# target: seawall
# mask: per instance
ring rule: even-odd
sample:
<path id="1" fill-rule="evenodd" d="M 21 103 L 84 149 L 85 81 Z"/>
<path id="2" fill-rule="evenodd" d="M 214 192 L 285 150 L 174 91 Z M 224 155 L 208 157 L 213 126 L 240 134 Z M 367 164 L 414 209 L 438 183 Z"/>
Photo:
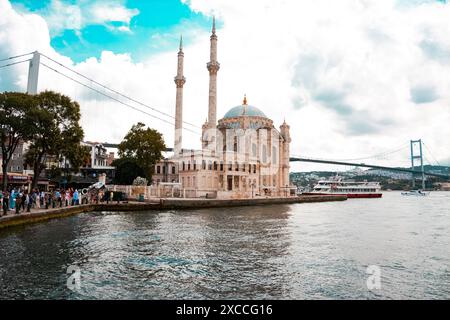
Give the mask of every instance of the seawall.
<path id="1" fill-rule="evenodd" d="M 161 199 L 150 202 L 138 202 L 99 204 L 91 204 L 68 207 L 34 211 L 17 215 L 10 211 L 9 216 L 0 217 L 0 229 L 44 221 L 57 218 L 61 218 L 88 212 L 100 212 L 104 211 L 115 212 L 149 211 L 150 210 L 170 210 L 214 208 L 250 206 L 303 203 L 338 201 L 343 201 L 347 200 L 347 196 L 300 196 L 291 198 L 268 198 L 246 199 L 232 199 L 228 200 L 210 199 Z"/>
<path id="2" fill-rule="evenodd" d="M 230 199 L 226 200 L 212 199 L 175 199 L 173 198 L 160 200 L 161 207 L 165 209 L 186 209 L 209 208 L 234 207 L 247 206 L 269 205 L 280 204 L 307 203 L 318 202 L 341 201 L 347 200 L 347 196 L 298 196 L 300 197 L 284 198 L 266 198 L 244 199 Z"/>

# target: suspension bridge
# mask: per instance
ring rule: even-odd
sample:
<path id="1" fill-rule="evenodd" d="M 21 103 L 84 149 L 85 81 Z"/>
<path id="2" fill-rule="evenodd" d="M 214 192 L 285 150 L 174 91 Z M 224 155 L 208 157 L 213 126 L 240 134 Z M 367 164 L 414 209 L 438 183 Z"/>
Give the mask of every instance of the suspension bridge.
<path id="1" fill-rule="evenodd" d="M 95 80 L 69 67 L 42 53 L 36 51 L 28 53 L 0 59 L 0 72 L 6 68 L 26 63 L 28 63 L 28 75 L 27 92 L 30 94 L 37 94 L 40 68 L 41 66 L 78 85 L 114 102 L 169 125 L 174 126 L 175 117 L 155 107 L 131 97 Z M 414 187 L 418 176 L 422 182 L 422 188 L 425 188 L 425 183 L 426 177 L 434 177 L 449 180 L 450 178 L 449 174 L 445 174 L 425 171 L 423 145 L 427 148 L 428 153 L 434 158 L 436 164 L 440 166 L 439 162 L 432 156 L 431 152 L 422 140 L 412 140 L 410 143 L 410 155 L 411 167 L 391 167 L 362 162 L 354 162 L 362 160 L 373 160 L 381 156 L 385 156 L 389 154 L 401 151 L 403 148 L 390 152 L 386 152 L 373 156 L 363 158 L 338 160 L 317 158 L 318 157 L 291 156 L 290 162 L 304 162 L 344 166 L 369 168 L 397 172 L 410 173 Z M 196 134 L 201 135 L 200 131 L 201 127 L 183 120 L 183 129 Z M 117 144 L 111 143 L 105 143 L 105 147 L 117 147 Z M 173 151 L 169 147 L 166 151 Z M 427 162 L 431 165 L 431 160 Z"/>

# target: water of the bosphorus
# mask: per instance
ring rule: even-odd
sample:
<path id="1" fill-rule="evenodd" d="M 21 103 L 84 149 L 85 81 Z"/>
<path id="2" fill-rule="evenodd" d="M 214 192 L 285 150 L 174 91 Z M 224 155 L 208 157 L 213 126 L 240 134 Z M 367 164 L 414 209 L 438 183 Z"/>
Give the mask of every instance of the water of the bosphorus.
<path id="1" fill-rule="evenodd" d="M 429 197 L 405 197 L 396 192 L 386 192 L 381 199 L 359 199 L 337 202 L 174 211 L 121 213 L 88 213 L 0 231 L 0 299 L 345 299 L 450 299 L 450 192 L 432 192 Z M 379 285 L 368 290 L 368 266 L 375 266 L 380 272 Z M 67 288 L 68 267 L 79 271 L 79 287 Z"/>

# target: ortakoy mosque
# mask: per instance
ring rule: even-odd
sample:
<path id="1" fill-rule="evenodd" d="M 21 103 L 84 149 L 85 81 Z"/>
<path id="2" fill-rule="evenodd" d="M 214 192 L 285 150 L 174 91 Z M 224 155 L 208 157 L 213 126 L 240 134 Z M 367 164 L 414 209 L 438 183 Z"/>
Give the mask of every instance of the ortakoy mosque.
<path id="1" fill-rule="evenodd" d="M 285 197 L 291 195 L 295 189 L 289 184 L 290 128 L 285 121 L 280 127 L 280 131 L 276 129 L 272 121 L 259 108 L 247 104 L 247 100 L 245 96 L 242 104 L 230 109 L 222 119 L 216 120 L 217 93 L 217 75 L 221 65 L 217 60 L 217 38 L 214 20 L 210 40 L 210 62 L 206 64 L 209 72 L 209 95 L 208 118 L 202 127 L 201 150 L 187 150 L 182 148 L 183 88 L 186 80 L 183 74 L 184 55 L 181 39 L 178 55 L 177 75 L 175 79 L 176 89 L 176 104 L 174 154 L 171 158 L 163 160 L 156 164 L 152 184 L 163 188 L 177 186 L 182 190 L 184 197 L 194 198 L 203 197 L 224 199 L 247 198 L 262 196 Z"/>

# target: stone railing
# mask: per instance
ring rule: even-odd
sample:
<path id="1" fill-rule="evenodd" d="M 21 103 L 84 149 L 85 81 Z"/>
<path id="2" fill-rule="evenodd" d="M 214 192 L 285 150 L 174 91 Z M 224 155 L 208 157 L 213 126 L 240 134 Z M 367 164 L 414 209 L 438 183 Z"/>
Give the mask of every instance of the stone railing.
<path id="1" fill-rule="evenodd" d="M 144 186 L 122 185 L 108 185 L 107 188 L 114 192 L 123 192 L 129 200 L 138 200 L 142 194 L 145 200 L 157 199 L 162 198 L 204 198 L 213 199 L 217 198 L 217 191 L 211 190 L 200 190 L 189 188 L 179 188 L 171 186 Z"/>

